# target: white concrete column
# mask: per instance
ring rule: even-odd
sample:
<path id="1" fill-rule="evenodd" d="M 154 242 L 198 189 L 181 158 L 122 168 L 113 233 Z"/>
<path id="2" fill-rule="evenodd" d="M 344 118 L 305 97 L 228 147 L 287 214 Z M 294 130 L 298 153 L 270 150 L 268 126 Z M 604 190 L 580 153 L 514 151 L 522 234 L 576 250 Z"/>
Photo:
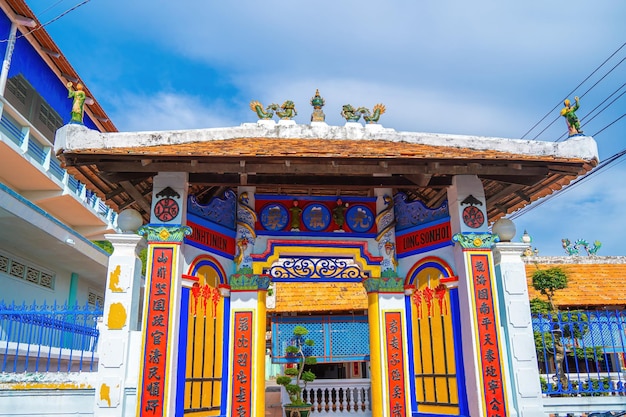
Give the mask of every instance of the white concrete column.
<path id="1" fill-rule="evenodd" d="M 501 322 L 503 329 L 503 336 L 508 352 L 508 372 L 510 376 L 510 391 L 520 417 L 543 417 L 544 415 L 540 383 L 540 377 L 535 348 L 525 268 L 521 255 L 529 245 L 522 243 L 503 242 L 495 244 L 493 248 L 498 280 L 497 287 L 501 310 Z"/>
<path id="2" fill-rule="evenodd" d="M 139 301 L 141 278 L 141 262 L 137 255 L 138 250 L 145 244 L 142 237 L 136 234 L 111 234 L 104 237 L 113 244 L 114 251 L 109 260 L 105 294 L 103 322 L 99 325 L 100 333 L 98 351 L 99 358 L 95 401 L 94 416 L 120 417 L 124 415 L 126 406 L 124 394 L 125 382 L 128 372 L 134 372 L 129 366 L 129 353 L 131 332 L 137 329 L 138 323 Z"/>
<path id="3" fill-rule="evenodd" d="M 138 232 L 146 236 L 148 246 L 142 339 L 136 415 L 141 416 L 162 417 L 175 415 L 176 410 L 178 358 L 180 309 L 181 303 L 183 260 L 182 247 L 185 236 L 191 234 L 191 228 L 185 225 L 188 188 L 188 174 L 184 172 L 162 172 L 153 178 L 153 194 L 151 212 L 151 223 L 140 228 Z"/>
<path id="4" fill-rule="evenodd" d="M 454 249 L 454 255 L 458 284 L 459 304 L 461 323 L 464 368 L 465 372 L 465 384 L 470 415 L 475 416 L 481 416 L 483 411 L 481 396 L 482 388 L 480 384 L 479 353 L 477 349 L 478 343 L 474 325 L 474 310 L 469 281 L 471 277 L 462 247 L 455 245 Z M 484 192 L 481 181 L 475 176 L 457 176 L 452 179 L 454 184 L 448 188 L 447 193 L 449 208 L 451 229 L 453 236 L 457 233 L 468 233 L 474 230 L 464 224 L 462 220 L 462 211 L 461 202 L 470 195 L 477 194 L 484 203 Z M 487 231 L 486 225 L 480 230 Z"/>
<path id="5" fill-rule="evenodd" d="M 457 243 L 454 248 L 455 266 L 459 279 L 458 287 L 464 366 L 466 379 L 465 384 L 467 394 L 470 416 L 513 417 L 517 415 L 509 400 L 505 370 L 505 353 L 500 334 L 499 308 L 495 283 L 495 271 L 491 246 L 498 237 L 489 233 L 484 192 L 481 181 L 475 176 L 454 176 L 452 185 L 448 190 L 448 199 L 453 241 Z"/>

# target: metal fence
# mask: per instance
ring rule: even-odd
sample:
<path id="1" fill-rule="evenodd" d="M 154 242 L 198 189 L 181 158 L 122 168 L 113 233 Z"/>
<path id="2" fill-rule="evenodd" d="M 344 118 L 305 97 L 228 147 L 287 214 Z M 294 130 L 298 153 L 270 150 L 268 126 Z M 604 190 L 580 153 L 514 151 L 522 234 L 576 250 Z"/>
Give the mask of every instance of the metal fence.
<path id="1" fill-rule="evenodd" d="M 0 301 L 0 372 L 31 372 L 94 371 L 97 359 L 95 355 L 99 334 L 97 327 L 97 320 L 104 313 L 100 307 L 87 304 L 83 306 L 78 305 L 42 304 L 10 304 Z"/>
<path id="2" fill-rule="evenodd" d="M 542 392 L 549 396 L 626 396 L 626 311 L 612 310 L 602 311 L 573 311 L 533 315 L 533 328 L 539 366 L 540 367 Z"/>

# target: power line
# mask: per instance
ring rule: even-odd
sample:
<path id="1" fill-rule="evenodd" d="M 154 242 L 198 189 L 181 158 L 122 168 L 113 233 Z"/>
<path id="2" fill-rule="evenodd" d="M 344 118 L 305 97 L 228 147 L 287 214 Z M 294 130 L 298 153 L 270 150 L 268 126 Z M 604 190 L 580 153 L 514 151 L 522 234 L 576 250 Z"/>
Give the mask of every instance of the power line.
<path id="1" fill-rule="evenodd" d="M 616 90 L 587 114 L 587 115 L 581 118 L 581 122 L 585 120 L 588 117 L 597 109 L 615 94 L 623 88 L 626 84 L 626 82 Z M 596 114 L 591 117 L 586 123 L 590 122 L 598 116 L 619 99 L 625 94 L 626 94 L 626 90 L 625 90 L 608 104 L 604 107 Z M 558 142 L 564 139 L 568 135 L 565 133 L 554 142 Z"/>
<path id="2" fill-rule="evenodd" d="M 80 3 L 70 8 L 59 15 L 50 20 L 43 24 L 21 35 L 15 37 L 15 40 L 26 36 L 45 27 L 50 24 L 58 20 L 73 11 L 86 4 L 92 0 L 85 0 Z M 0 43 L 9 42 L 9 39 L 0 40 Z"/>
<path id="3" fill-rule="evenodd" d="M 607 72 L 586 91 L 581 95 L 580 94 L 580 98 L 582 98 L 587 94 L 594 88 L 602 81 L 620 65 L 625 61 L 626 61 L 626 57 L 624 57 L 621 61 L 614 66 Z M 558 120 L 560 116 L 557 116 L 549 125 L 536 135 L 533 139 L 535 140 L 553 124 Z M 558 142 L 560 138 L 556 140 Z"/>
<path id="4" fill-rule="evenodd" d="M 588 174 L 575 180 L 566 187 L 559 190 L 545 197 L 536 203 L 526 206 L 512 214 L 509 219 L 513 220 L 537 208 L 556 197 L 570 191 L 581 184 L 588 181 L 593 176 L 606 169 L 612 168 L 614 164 L 626 155 L 626 149 L 623 150 L 615 154 L 601 162 Z M 594 135 L 595 136 L 621 119 L 621 118 L 626 117 L 626 113 L 612 122 Z"/>
<path id="5" fill-rule="evenodd" d="M 550 110 L 534 125 L 520 138 L 523 139 L 541 123 L 548 117 L 559 107 L 561 103 L 570 96 L 589 79 L 612 58 L 623 48 L 626 46 L 626 41 L 616 50 L 601 64 L 588 76 L 580 83 L 569 93 L 556 105 Z M 543 133 L 547 128 L 540 132 L 539 134 Z M 553 121 L 548 127 L 552 125 L 555 122 Z"/>

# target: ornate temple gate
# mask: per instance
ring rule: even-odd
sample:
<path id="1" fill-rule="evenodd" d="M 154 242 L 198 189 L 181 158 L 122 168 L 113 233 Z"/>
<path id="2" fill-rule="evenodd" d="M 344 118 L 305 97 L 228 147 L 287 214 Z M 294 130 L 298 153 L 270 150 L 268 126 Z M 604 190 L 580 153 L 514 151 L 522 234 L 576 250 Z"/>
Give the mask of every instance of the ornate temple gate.
<path id="1" fill-rule="evenodd" d="M 192 264 L 188 275 L 184 275 L 183 285 L 187 287 L 183 290 L 181 306 L 181 338 L 179 368 L 179 376 L 184 369 L 184 395 L 181 399 L 182 405 L 177 406 L 186 416 L 216 416 L 224 413 L 223 400 L 227 377 L 225 373 L 227 369 L 228 347 L 224 342 L 228 327 L 228 298 L 222 297 L 219 286 L 225 283 L 225 273 L 215 259 L 209 256 L 199 256 Z"/>
<path id="2" fill-rule="evenodd" d="M 413 381 L 413 407 L 420 413 L 456 415 L 463 414 L 466 408 L 464 373 L 462 361 L 457 286 L 457 279 L 445 261 L 435 257 L 426 257 L 413 266 L 407 277 L 407 287 L 410 288 L 408 306 L 411 312 L 408 328 Z"/>

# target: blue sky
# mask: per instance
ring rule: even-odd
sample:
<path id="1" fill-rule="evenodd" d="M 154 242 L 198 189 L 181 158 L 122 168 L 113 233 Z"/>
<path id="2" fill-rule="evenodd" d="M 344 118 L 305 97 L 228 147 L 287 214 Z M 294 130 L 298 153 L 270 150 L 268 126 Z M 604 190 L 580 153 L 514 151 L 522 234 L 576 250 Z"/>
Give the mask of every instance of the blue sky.
<path id="1" fill-rule="evenodd" d="M 388 110 L 379 123 L 399 131 L 432 132 L 520 138 L 552 108 L 559 107 L 525 138 L 555 142 L 566 132 L 565 123 L 558 113 L 563 99 L 626 41 L 626 1 L 608 0 L 600 2 L 531 0 L 519 2 L 477 0 L 472 2 L 399 0 L 383 2 L 346 0 L 305 2 L 187 0 L 179 2 L 155 0 L 93 0 L 46 27 L 48 31 L 117 126 L 122 131 L 179 129 L 232 126 L 257 120 L 247 105 L 253 99 L 266 104 L 293 100 L 299 113 L 295 121 L 308 124 L 311 111 L 309 100 L 317 88 L 326 100 L 325 112 L 328 124 L 343 125 L 339 112 L 342 104 L 370 107 L 383 102 Z M 516 219 L 519 236 L 527 228 L 541 255 L 562 255 L 561 238 L 602 241 L 601 255 L 626 255 L 622 237 L 626 231 L 625 194 L 626 164 L 621 163 Z M 626 94 L 595 117 L 597 112 L 624 91 L 626 63 L 619 64 L 626 56 L 626 46 L 569 97 L 582 95 L 580 115 L 585 133 L 593 135 L 626 112 Z M 602 160 L 626 148 L 626 117 L 595 136 Z M 53 19 L 80 1 L 26 0 L 42 23 Z M 605 104 L 601 102 L 617 91 Z"/>

